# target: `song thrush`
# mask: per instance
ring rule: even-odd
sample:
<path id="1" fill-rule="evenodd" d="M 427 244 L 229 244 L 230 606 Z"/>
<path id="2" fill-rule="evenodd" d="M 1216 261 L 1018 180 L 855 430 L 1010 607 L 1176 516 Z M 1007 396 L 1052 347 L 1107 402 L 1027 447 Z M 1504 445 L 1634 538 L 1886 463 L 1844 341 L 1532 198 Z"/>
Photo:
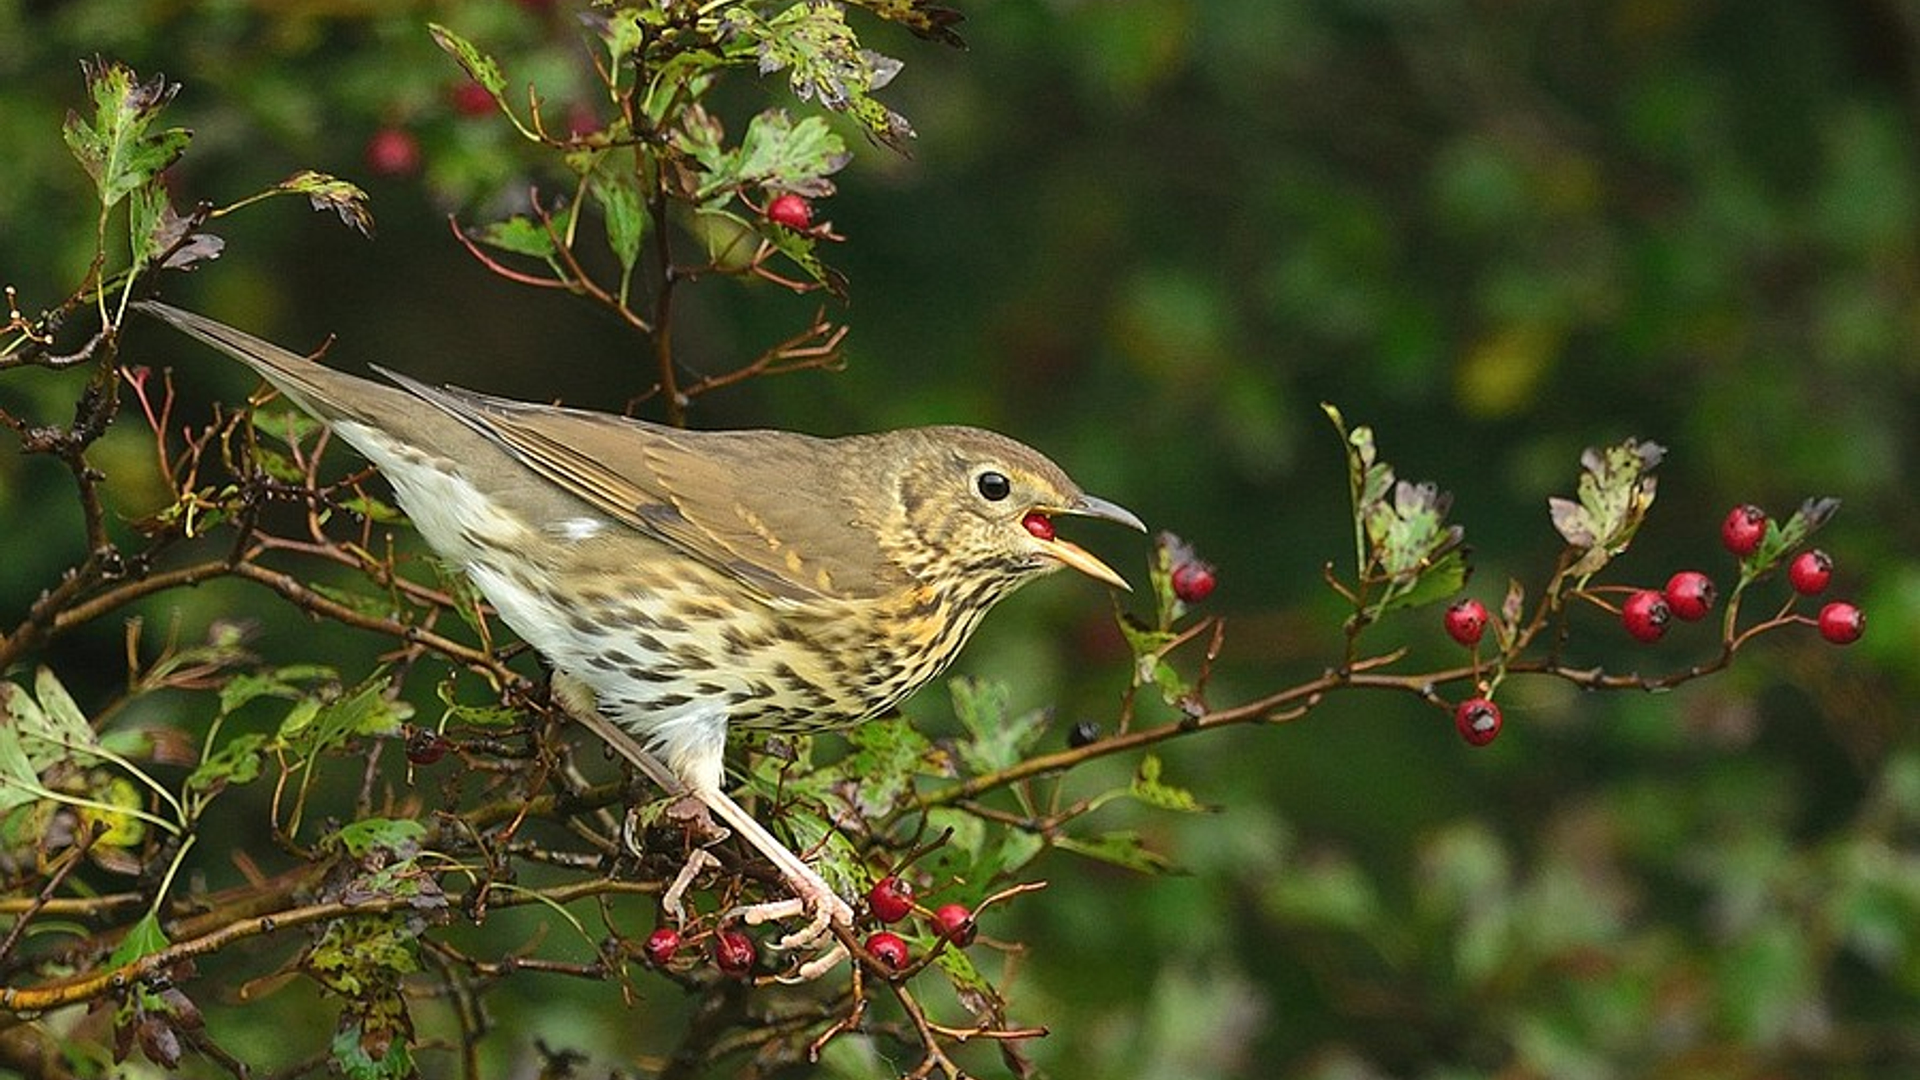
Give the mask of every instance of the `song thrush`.
<path id="1" fill-rule="evenodd" d="M 1133 513 L 1082 491 L 1054 462 L 1019 442 L 985 430 L 947 425 L 827 439 L 774 430 L 688 432 L 618 416 L 437 388 L 377 367 L 395 386 L 347 375 L 215 321 L 154 301 L 139 307 L 245 363 L 377 465 L 422 537 L 437 553 L 462 568 L 507 624 L 554 667 L 570 711 L 618 743 L 621 728 L 638 736 L 683 786 L 779 867 L 816 928 L 851 917 L 845 901 L 723 792 L 723 755 L 729 726 L 805 731 L 844 728 L 884 713 L 944 670 L 992 605 L 1026 582 L 1066 565 L 1121 589 L 1125 580 L 1089 552 L 1053 534 L 1052 515 L 1082 515 L 1143 527 Z"/>

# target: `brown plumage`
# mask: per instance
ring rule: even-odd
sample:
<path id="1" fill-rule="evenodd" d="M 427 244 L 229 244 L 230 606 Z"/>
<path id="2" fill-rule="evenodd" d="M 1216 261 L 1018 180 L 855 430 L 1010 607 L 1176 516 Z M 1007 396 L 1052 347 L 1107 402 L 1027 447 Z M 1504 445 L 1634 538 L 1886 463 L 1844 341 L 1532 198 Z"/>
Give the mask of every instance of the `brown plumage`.
<path id="1" fill-rule="evenodd" d="M 1141 528 L 1132 513 L 1087 494 L 1041 453 L 998 434 L 967 427 L 929 427 L 828 439 L 777 431 L 691 432 L 606 414 L 512 401 L 454 388 L 434 388 L 390 371 L 391 386 L 339 372 L 210 319 L 151 301 L 139 307 L 242 361 L 378 465 L 427 544 L 464 570 L 510 626 L 574 684 L 590 689 L 599 710 L 662 756 L 675 776 L 762 849 L 772 839 L 721 793 L 725 734 L 731 725 L 806 730 L 846 727 L 884 712 L 943 671 L 993 604 L 1025 582 L 1066 565 L 1122 589 L 1121 577 L 1081 548 L 1052 535 L 1052 515 L 1090 515 Z M 794 887 L 813 907 L 845 905 L 816 894 L 825 887 L 809 870 Z M 783 849 L 766 853 L 794 877 L 797 860 Z"/>

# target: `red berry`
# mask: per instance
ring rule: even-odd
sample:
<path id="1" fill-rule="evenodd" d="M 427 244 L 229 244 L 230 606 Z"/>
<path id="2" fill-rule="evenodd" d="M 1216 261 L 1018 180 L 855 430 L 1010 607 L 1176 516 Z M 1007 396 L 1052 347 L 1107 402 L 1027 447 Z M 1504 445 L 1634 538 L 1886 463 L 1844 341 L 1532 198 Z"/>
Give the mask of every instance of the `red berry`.
<path id="1" fill-rule="evenodd" d="M 453 744 L 438 732 L 422 728 L 414 728 L 406 736 L 406 757 L 410 764 L 421 767 L 433 765 L 443 758 Z"/>
<path id="2" fill-rule="evenodd" d="M 648 961 L 658 967 L 664 967 L 671 961 L 682 945 L 682 938 L 679 932 L 671 927 L 660 927 L 652 932 L 644 943 L 644 953 Z"/>
<path id="3" fill-rule="evenodd" d="M 1204 600 L 1214 589 L 1217 583 L 1214 569 L 1211 564 L 1197 560 L 1182 563 L 1174 567 L 1171 574 L 1171 586 L 1176 597 L 1186 604 L 1196 604 Z"/>
<path id="4" fill-rule="evenodd" d="M 570 135 L 576 139 L 588 137 L 601 131 L 605 128 L 593 106 L 583 103 L 575 103 L 568 111 L 568 130 Z"/>
<path id="5" fill-rule="evenodd" d="M 789 192 L 778 195 L 769 202 L 766 211 L 767 218 L 776 223 L 795 230 L 806 230 L 812 223 L 812 209 L 808 200 L 797 194 Z"/>
<path id="6" fill-rule="evenodd" d="M 1479 696 L 1462 701 L 1456 708 L 1454 716 L 1457 731 L 1465 741 L 1474 746 L 1484 746 L 1491 742 L 1500 732 L 1503 720 L 1500 708 L 1490 700 Z"/>
<path id="7" fill-rule="evenodd" d="M 1053 540 L 1055 536 L 1055 531 L 1053 523 L 1049 517 L 1038 511 L 1034 511 L 1027 514 L 1023 519 L 1023 525 L 1030 534 L 1043 541 Z"/>
<path id="8" fill-rule="evenodd" d="M 904 918 L 913 910 L 913 890 L 907 882 L 897 876 L 890 875 L 877 880 L 870 889 L 868 896 L 869 909 L 878 921 L 891 924 Z"/>
<path id="9" fill-rule="evenodd" d="M 1627 632 L 1637 640 L 1646 643 L 1656 642 L 1665 634 L 1673 612 L 1662 594 L 1656 591 L 1643 589 L 1632 594 L 1622 606 L 1621 617 Z"/>
<path id="10" fill-rule="evenodd" d="M 1664 598 L 1672 616 L 1688 621 L 1696 621 L 1705 617 L 1712 610 L 1717 594 L 1711 579 L 1701 572 L 1688 570 L 1676 573 L 1669 579 L 1664 592 Z"/>
<path id="11" fill-rule="evenodd" d="M 477 117 L 490 115 L 495 109 L 495 102 L 491 92 L 477 82 L 469 80 L 460 83 L 453 88 L 450 95 L 452 104 L 456 112 L 466 116 Z"/>
<path id="12" fill-rule="evenodd" d="M 1763 510 L 1751 504 L 1743 504 L 1731 510 L 1721 526 L 1721 535 L 1724 546 L 1735 556 L 1743 558 L 1751 554 L 1758 548 L 1766 533 L 1767 516 Z"/>
<path id="13" fill-rule="evenodd" d="M 1798 554 L 1789 565 L 1788 578 L 1792 588 L 1802 595 L 1815 595 L 1825 590 L 1831 578 L 1833 567 L 1833 561 L 1822 549 L 1811 549 Z"/>
<path id="14" fill-rule="evenodd" d="M 1478 599 L 1465 598 L 1450 606 L 1445 613 L 1444 623 L 1447 633 L 1462 646 L 1476 645 L 1482 638 L 1489 619 L 1489 612 Z"/>
<path id="15" fill-rule="evenodd" d="M 377 174 L 385 176 L 403 176 L 416 172 L 421 164 L 421 152 L 418 142 L 410 132 L 398 127 L 388 127 L 378 130 L 369 140 L 365 149 L 365 157 L 369 168 Z"/>
<path id="16" fill-rule="evenodd" d="M 965 904 L 949 903 L 936 908 L 933 914 L 934 927 L 939 936 L 948 940 L 958 947 L 966 947 L 973 942 L 977 928 L 971 911 Z"/>
<path id="17" fill-rule="evenodd" d="M 720 970 L 730 975 L 743 976 L 750 972 L 756 960 L 756 946 L 750 937 L 737 931 L 723 930 L 716 934 L 713 947 L 715 961 Z"/>
<path id="18" fill-rule="evenodd" d="M 898 935 L 889 931 L 878 931 L 866 938 L 865 947 L 883 966 L 897 972 L 908 964 L 909 950 L 906 942 Z"/>
<path id="19" fill-rule="evenodd" d="M 1839 645 L 1851 644 L 1859 639 L 1864 631 L 1864 613 L 1854 604 L 1843 601 L 1835 601 L 1824 606 L 1818 616 L 1818 628 L 1821 635 L 1828 642 Z"/>

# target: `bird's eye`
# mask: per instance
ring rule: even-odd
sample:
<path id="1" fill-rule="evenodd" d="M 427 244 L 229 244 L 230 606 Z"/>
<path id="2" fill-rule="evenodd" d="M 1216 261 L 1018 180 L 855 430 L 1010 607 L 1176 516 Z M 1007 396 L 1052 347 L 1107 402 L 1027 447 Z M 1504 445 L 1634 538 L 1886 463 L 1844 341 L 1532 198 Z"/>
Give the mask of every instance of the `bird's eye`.
<path id="1" fill-rule="evenodd" d="M 981 496 L 990 501 L 997 502 L 1006 499 L 1011 493 L 1011 482 L 1003 473 L 989 470 L 979 474 L 976 480 L 976 487 Z"/>

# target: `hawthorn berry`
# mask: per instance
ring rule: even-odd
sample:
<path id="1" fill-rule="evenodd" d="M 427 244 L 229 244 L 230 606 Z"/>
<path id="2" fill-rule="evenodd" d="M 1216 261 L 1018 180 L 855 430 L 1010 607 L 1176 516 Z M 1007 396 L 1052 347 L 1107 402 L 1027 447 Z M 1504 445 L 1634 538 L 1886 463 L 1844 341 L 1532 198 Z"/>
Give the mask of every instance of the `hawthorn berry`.
<path id="1" fill-rule="evenodd" d="M 771 221 L 797 231 L 807 229 L 812 223 L 812 207 L 806 198 L 788 191 L 777 196 L 767 204 L 766 217 Z"/>
<path id="2" fill-rule="evenodd" d="M 423 728 L 414 728 L 406 735 L 405 750 L 408 763 L 418 767 L 430 766 L 440 761 L 454 744 L 438 732 Z"/>
<path id="3" fill-rule="evenodd" d="M 876 881 L 870 889 L 867 897 L 869 909 L 876 918 L 883 923 L 894 923 L 906 917 L 913 909 L 914 894 L 910 884 L 896 875 L 889 875 Z"/>
<path id="4" fill-rule="evenodd" d="M 1055 538 L 1055 530 L 1052 520 L 1046 515 L 1038 511 L 1027 513 L 1023 519 L 1023 525 L 1028 532 L 1040 540 L 1047 541 Z"/>
<path id="5" fill-rule="evenodd" d="M 1490 616 L 1484 605 L 1476 599 L 1466 598 L 1451 605 L 1445 612 L 1444 623 L 1446 631 L 1455 641 L 1464 646 L 1476 645 L 1482 638 Z"/>
<path id="6" fill-rule="evenodd" d="M 422 159 L 421 150 L 415 137 L 405 129 L 397 127 L 384 127 L 376 132 L 367 142 L 364 153 L 368 167 L 376 174 L 393 177 L 409 175 L 419 170 Z"/>
<path id="7" fill-rule="evenodd" d="M 750 972 L 756 960 L 757 951 L 753 940 L 744 933 L 731 930 L 722 930 L 715 935 L 713 949 L 716 964 L 722 972 L 735 976 L 744 976 Z"/>
<path id="8" fill-rule="evenodd" d="M 1699 571 L 1686 570 L 1675 573 L 1669 580 L 1664 591 L 1664 598 L 1672 616 L 1688 621 L 1696 621 L 1703 618 L 1712 610 L 1716 597 L 1716 589 L 1709 577 Z"/>
<path id="9" fill-rule="evenodd" d="M 1758 507 L 1751 504 L 1743 504 L 1732 509 L 1722 523 L 1721 536 L 1724 546 L 1737 557 L 1745 558 L 1756 550 L 1765 536 L 1768 519 L 1766 513 Z"/>
<path id="10" fill-rule="evenodd" d="M 1100 724 L 1092 720 L 1081 720 L 1073 725 L 1068 732 L 1066 741 L 1069 748 L 1076 749 L 1092 744 L 1100 739 L 1102 732 Z"/>
<path id="11" fill-rule="evenodd" d="M 644 943 L 643 950 L 647 960 L 656 967 L 665 967 L 679 950 L 682 944 L 682 937 L 677 929 L 663 926 L 653 931 Z"/>
<path id="12" fill-rule="evenodd" d="M 894 971 L 898 971 L 907 965 L 909 958 L 909 949 L 904 939 L 891 931 L 876 931 L 865 940 L 865 949 L 886 967 Z"/>
<path id="13" fill-rule="evenodd" d="M 1791 562 L 1788 569 L 1789 582 L 1794 591 L 1803 595 L 1816 595 L 1825 590 L 1831 578 L 1833 567 L 1832 559 L 1822 549 L 1810 549 L 1799 554 Z"/>
<path id="14" fill-rule="evenodd" d="M 1648 589 L 1643 589 L 1632 594 L 1622 606 L 1621 615 L 1622 623 L 1629 634 L 1637 640 L 1646 643 L 1656 642 L 1664 635 L 1672 616 L 1672 609 L 1661 593 Z"/>
<path id="15" fill-rule="evenodd" d="M 933 914 L 934 928 L 939 936 L 946 939 L 956 946 L 964 948 L 973 942 L 977 929 L 971 910 L 965 904 L 949 903 L 936 908 Z"/>
<path id="16" fill-rule="evenodd" d="M 1852 644 L 1863 635 L 1865 620 L 1863 611 L 1853 603 L 1842 601 L 1835 601 L 1824 606 L 1818 616 L 1818 628 L 1822 637 L 1829 642 L 1838 645 Z"/>
<path id="17" fill-rule="evenodd" d="M 1474 697 L 1461 702 L 1455 709 L 1454 718 L 1457 731 L 1465 741 L 1474 746 L 1484 746 L 1494 740 L 1501 730 L 1503 719 L 1500 708 L 1492 701 L 1483 697 Z"/>
<path id="18" fill-rule="evenodd" d="M 1198 559 L 1176 565 L 1171 572 L 1171 586 L 1176 597 L 1186 604 L 1196 604 L 1204 600 L 1214 589 L 1217 583 L 1214 566 Z"/>
<path id="19" fill-rule="evenodd" d="M 480 117 L 491 115 L 495 108 L 495 101 L 490 91 L 479 83 L 471 80 L 465 80 L 453 87 L 450 93 L 451 102 L 455 111 L 463 116 Z"/>

